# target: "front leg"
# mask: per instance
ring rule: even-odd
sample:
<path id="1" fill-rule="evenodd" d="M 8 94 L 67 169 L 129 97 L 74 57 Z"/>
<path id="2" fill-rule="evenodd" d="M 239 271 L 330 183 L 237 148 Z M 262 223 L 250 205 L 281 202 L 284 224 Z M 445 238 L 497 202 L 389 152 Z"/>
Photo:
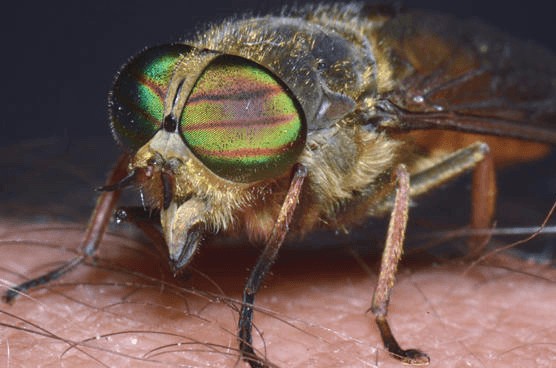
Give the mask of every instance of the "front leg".
<path id="1" fill-rule="evenodd" d="M 238 327 L 238 335 L 240 352 L 244 360 L 248 362 L 252 368 L 261 368 L 267 366 L 265 359 L 258 356 L 255 352 L 252 345 L 253 312 L 255 296 L 260 287 L 265 276 L 273 263 L 288 231 L 289 225 L 295 209 L 298 203 L 303 182 L 307 175 L 307 169 L 299 163 L 295 168 L 294 174 L 287 194 L 282 205 L 279 215 L 263 251 L 250 275 L 243 292 L 242 306 L 240 311 Z"/>
<path id="2" fill-rule="evenodd" d="M 124 154 L 118 160 L 107 181 L 107 187 L 115 187 L 110 191 L 104 191 L 98 198 L 93 212 L 91 216 L 85 233 L 81 242 L 81 254 L 68 261 L 59 267 L 45 274 L 22 283 L 9 289 L 5 294 L 3 298 L 7 303 L 12 303 L 19 294 L 26 292 L 31 289 L 44 285 L 61 277 L 82 263 L 88 258 L 94 256 L 103 237 L 107 229 L 114 208 L 120 196 L 120 189 L 114 183 L 126 182 L 127 167 L 129 160 L 129 156 Z"/>

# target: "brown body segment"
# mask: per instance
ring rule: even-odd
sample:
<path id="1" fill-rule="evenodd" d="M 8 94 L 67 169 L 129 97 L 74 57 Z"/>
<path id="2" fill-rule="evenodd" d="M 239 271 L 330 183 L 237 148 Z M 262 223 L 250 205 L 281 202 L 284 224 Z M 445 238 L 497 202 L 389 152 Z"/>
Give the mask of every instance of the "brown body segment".
<path id="1" fill-rule="evenodd" d="M 431 155 L 441 155 L 468 146 L 477 141 L 481 141 L 487 144 L 491 149 L 493 159 L 497 168 L 500 168 L 508 165 L 537 160 L 542 158 L 549 154 L 552 150 L 551 145 L 536 142 L 526 141 L 510 138 L 442 130 L 418 130 L 411 132 L 400 134 L 400 139 L 408 139 L 411 143 L 416 145 L 424 150 Z"/>

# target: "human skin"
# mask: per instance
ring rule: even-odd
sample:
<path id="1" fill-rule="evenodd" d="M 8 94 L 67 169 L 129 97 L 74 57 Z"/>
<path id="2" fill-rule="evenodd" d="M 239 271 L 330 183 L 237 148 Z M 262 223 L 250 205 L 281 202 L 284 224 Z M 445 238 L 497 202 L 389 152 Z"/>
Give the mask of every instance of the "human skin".
<path id="1" fill-rule="evenodd" d="M 248 366 L 238 358 L 236 337 L 237 309 L 243 285 L 258 254 L 257 248 L 239 245 L 227 247 L 206 245 L 196 257 L 189 274 L 174 280 L 165 262 L 147 242 L 134 240 L 130 232 L 108 233 L 101 245 L 96 262 L 80 266 L 57 281 L 19 297 L 13 305 L 0 304 L 0 365 L 8 367 L 102 367 L 163 367 L 167 366 L 212 367 Z M 421 348 L 431 356 L 431 367 L 548 367 L 556 365 L 556 321 L 554 310 L 556 299 L 556 271 L 547 267 L 513 260 L 508 269 L 487 265 L 470 266 L 469 262 L 447 261 L 436 264 L 409 255 L 401 267 L 392 297 L 389 317 L 394 333 L 403 348 Z M 376 252 L 355 257 L 343 248 L 318 251 L 284 249 L 257 297 L 255 347 L 274 364 L 281 367 L 401 367 L 400 363 L 389 356 L 383 348 L 369 308 L 376 275 L 378 256 Z M 83 231 L 81 225 L 63 224 L 32 225 L 2 221 L 0 228 L 1 247 L 0 273 L 4 288 L 45 272 L 74 254 Z"/>

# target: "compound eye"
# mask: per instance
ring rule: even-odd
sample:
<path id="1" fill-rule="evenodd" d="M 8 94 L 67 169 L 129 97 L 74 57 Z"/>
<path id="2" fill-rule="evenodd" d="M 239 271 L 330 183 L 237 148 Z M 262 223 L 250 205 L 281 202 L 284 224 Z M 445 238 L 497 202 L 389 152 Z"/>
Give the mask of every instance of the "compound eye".
<path id="1" fill-rule="evenodd" d="M 288 172 L 296 161 L 303 148 L 306 137 L 306 127 L 305 118 L 298 102 L 285 85 L 267 69 L 243 58 L 225 55 L 216 59 L 206 67 L 193 88 L 184 108 L 180 121 L 183 138 L 190 149 L 203 164 L 215 174 L 230 181 L 248 183 L 281 176 Z"/>
<path id="2" fill-rule="evenodd" d="M 121 70 L 116 77 L 112 91 L 109 97 L 109 105 L 112 131 L 115 138 L 120 144 L 131 151 L 135 151 L 148 142 L 160 127 L 164 112 L 164 103 L 169 83 L 176 67 L 182 56 L 191 50 L 191 46 L 175 44 L 177 45 L 165 45 L 147 49 L 129 61 Z"/>

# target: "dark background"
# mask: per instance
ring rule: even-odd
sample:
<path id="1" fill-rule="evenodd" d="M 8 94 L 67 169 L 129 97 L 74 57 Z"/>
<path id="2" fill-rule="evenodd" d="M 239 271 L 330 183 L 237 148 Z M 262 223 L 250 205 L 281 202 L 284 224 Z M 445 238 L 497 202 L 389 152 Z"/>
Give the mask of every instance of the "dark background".
<path id="1" fill-rule="evenodd" d="M 1 145 L 35 137 L 67 137 L 71 138 L 109 135 L 106 108 L 106 98 L 114 74 L 125 61 L 144 47 L 172 41 L 193 33 L 199 25 L 251 10 L 256 14 L 279 8 L 287 1 L 268 2 L 252 0 L 218 1 L 211 0 L 195 1 L 101 1 L 71 2 L 46 1 L 33 4 L 23 1 L 2 6 L 4 30 L 1 34 L 2 60 L 2 92 Z M 472 1 L 452 2 L 444 1 L 405 1 L 408 7 L 422 8 L 450 13 L 462 18 L 474 16 L 516 36 L 537 41 L 551 49 L 556 50 L 556 35 L 554 1 Z"/>
<path id="2" fill-rule="evenodd" d="M 90 189 L 102 183 L 103 176 L 117 155 L 118 150 L 110 135 L 107 113 L 107 96 L 114 74 L 125 61 L 144 47 L 173 41 L 192 35 L 199 26 L 248 11 L 259 15 L 292 2 L 280 1 L 268 2 L 251 0 L 231 1 L 96 1 L 92 2 L 11 2 L 2 6 L 1 32 L 2 110 L 0 144 L 0 216 L 39 220 L 47 218 L 78 220 L 87 217 L 95 196 Z M 452 14 L 460 18 L 477 17 L 519 38 L 534 40 L 552 50 L 556 50 L 555 4 L 551 1 L 459 1 L 405 1 L 408 7 L 432 10 Z M 500 177 L 501 191 L 508 199 L 502 200 L 501 210 L 509 219 L 501 220 L 503 225 L 538 225 L 555 198 L 556 179 L 555 174 L 556 159 L 553 155 L 544 161 L 503 172 Z M 462 204 L 441 200 L 433 211 L 450 218 L 469 202 L 468 193 L 451 192 L 443 190 L 445 197 L 462 197 Z M 453 221 L 461 226 L 466 219 Z M 547 238 L 554 244 L 554 236 Z M 463 188 L 470 182 L 467 177 Z"/>

